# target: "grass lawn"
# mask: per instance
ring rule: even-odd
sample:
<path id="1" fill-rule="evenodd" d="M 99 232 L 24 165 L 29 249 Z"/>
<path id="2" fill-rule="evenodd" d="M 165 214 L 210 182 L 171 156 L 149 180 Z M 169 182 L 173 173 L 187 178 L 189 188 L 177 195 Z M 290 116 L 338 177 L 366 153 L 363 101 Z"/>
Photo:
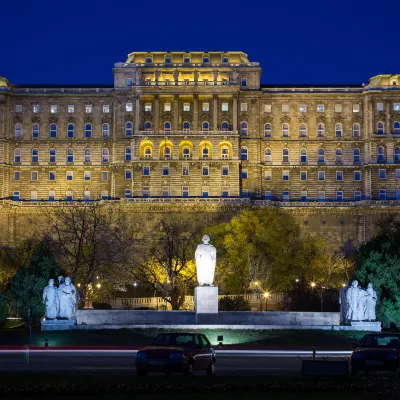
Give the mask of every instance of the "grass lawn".
<path id="1" fill-rule="evenodd" d="M 357 332 L 310 330 L 253 330 L 205 329 L 200 331 L 207 335 L 212 344 L 217 344 L 217 335 L 224 335 L 224 345 L 233 346 L 269 347 L 286 349 L 309 348 L 314 346 L 318 349 L 330 348 L 351 349 L 352 343 L 357 342 L 364 336 L 365 332 Z M 49 346 L 75 346 L 79 345 L 86 346 L 142 346 L 146 344 L 160 333 L 168 331 L 167 329 L 158 329 L 154 328 L 142 329 L 98 330 L 76 331 L 62 331 L 42 332 L 38 328 L 32 330 L 32 345 L 44 345 L 46 337 L 49 342 Z M 27 343 L 27 331 L 22 328 L 16 328 L 8 329 L 0 329 L 0 345 L 23 345 Z"/>

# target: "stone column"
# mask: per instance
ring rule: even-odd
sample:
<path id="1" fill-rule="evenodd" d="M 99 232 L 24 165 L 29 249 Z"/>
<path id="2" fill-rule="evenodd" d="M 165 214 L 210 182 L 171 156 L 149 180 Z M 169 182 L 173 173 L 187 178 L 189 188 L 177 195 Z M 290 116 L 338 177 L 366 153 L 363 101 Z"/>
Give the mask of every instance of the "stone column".
<path id="1" fill-rule="evenodd" d="M 154 125 L 155 123 L 154 129 L 154 131 L 156 134 L 159 130 L 159 113 L 160 115 L 159 108 L 159 96 L 157 95 L 154 96 L 155 101 L 155 105 L 154 110 L 155 108 L 154 121 Z"/>
<path id="2" fill-rule="evenodd" d="M 214 131 L 218 131 L 218 127 L 217 123 L 218 119 L 218 97 L 219 96 L 215 95 L 213 97 L 213 129 Z"/>
<path id="3" fill-rule="evenodd" d="M 194 95 L 193 106 L 193 125 L 192 130 L 197 131 L 198 129 L 198 95 L 196 94 Z"/>
<path id="4" fill-rule="evenodd" d="M 178 130 L 179 112 L 179 97 L 180 96 L 176 95 L 174 97 L 174 115 L 173 128 L 174 132 L 177 132 Z"/>
<path id="5" fill-rule="evenodd" d="M 135 128 L 135 133 L 139 131 L 140 123 L 140 96 L 138 96 L 136 97 L 135 106 L 135 123 L 134 130 Z"/>
<path id="6" fill-rule="evenodd" d="M 238 128 L 238 101 L 237 96 L 234 96 L 233 99 L 233 131 L 236 132 L 237 132 Z"/>

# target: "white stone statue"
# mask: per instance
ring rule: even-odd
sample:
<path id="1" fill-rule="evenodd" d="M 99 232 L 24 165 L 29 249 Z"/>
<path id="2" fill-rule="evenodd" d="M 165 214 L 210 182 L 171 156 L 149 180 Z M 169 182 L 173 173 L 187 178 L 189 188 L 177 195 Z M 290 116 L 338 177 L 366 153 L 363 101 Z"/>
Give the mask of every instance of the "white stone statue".
<path id="1" fill-rule="evenodd" d="M 64 277 L 60 275 L 57 279 L 58 281 L 58 287 L 62 285 L 63 283 L 64 285 Z"/>
<path id="2" fill-rule="evenodd" d="M 198 245 L 195 252 L 196 266 L 197 279 L 200 286 L 213 286 L 214 276 L 216 264 L 216 256 L 217 252 L 215 247 L 209 243 L 210 241 L 209 236 L 205 235 L 202 239 L 203 243 Z"/>
<path id="3" fill-rule="evenodd" d="M 44 306 L 45 304 L 46 310 L 46 314 L 45 312 L 46 319 L 55 319 L 58 315 L 58 296 L 57 289 L 54 285 L 54 279 L 49 279 L 48 284 L 45 288 L 44 287 L 42 298 Z"/>
<path id="4" fill-rule="evenodd" d="M 363 290 L 359 284 L 358 286 L 358 293 L 357 312 L 357 317 L 359 321 L 363 321 L 365 318 L 366 301 L 367 293 L 364 289 Z"/>
<path id="5" fill-rule="evenodd" d="M 346 319 L 350 321 L 357 321 L 359 320 L 358 315 L 358 303 L 359 295 L 358 282 L 359 281 L 355 280 L 351 283 L 353 284 L 348 288 L 346 296 L 347 304 L 346 309 L 347 307 L 346 314 Z"/>
<path id="6" fill-rule="evenodd" d="M 344 285 L 340 290 L 339 294 L 340 314 L 340 321 L 343 325 L 346 321 L 347 307 L 347 301 L 346 297 L 349 284 L 346 280 Z"/>
<path id="7" fill-rule="evenodd" d="M 373 288 L 373 287 L 372 283 L 369 283 L 366 292 L 367 292 L 366 299 L 365 316 L 365 320 L 371 321 L 375 321 L 376 319 L 376 309 L 377 297 L 376 292 Z"/>
<path id="8" fill-rule="evenodd" d="M 66 276 L 64 284 L 60 285 L 58 289 L 59 308 L 59 312 L 58 316 L 61 318 L 76 319 L 76 315 L 77 307 L 79 296 L 75 287 L 72 283 L 70 278 Z"/>
<path id="9" fill-rule="evenodd" d="M 175 82 L 175 85 L 178 85 L 179 73 L 178 69 L 175 69 L 174 73 L 173 74 Z"/>

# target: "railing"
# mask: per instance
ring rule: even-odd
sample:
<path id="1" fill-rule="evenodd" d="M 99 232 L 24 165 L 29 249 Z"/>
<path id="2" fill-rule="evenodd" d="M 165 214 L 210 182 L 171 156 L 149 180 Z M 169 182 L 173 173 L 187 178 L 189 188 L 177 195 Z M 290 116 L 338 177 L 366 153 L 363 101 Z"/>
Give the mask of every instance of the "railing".
<path id="1" fill-rule="evenodd" d="M 135 135 L 139 135 L 146 136 L 150 135 L 173 136 L 187 136 L 194 135 L 211 136 L 216 135 L 221 136 L 238 136 L 238 131 L 230 131 L 212 130 L 204 131 L 200 130 L 180 131 L 164 131 L 160 130 L 160 131 L 149 130 L 141 131 L 135 131 Z"/>

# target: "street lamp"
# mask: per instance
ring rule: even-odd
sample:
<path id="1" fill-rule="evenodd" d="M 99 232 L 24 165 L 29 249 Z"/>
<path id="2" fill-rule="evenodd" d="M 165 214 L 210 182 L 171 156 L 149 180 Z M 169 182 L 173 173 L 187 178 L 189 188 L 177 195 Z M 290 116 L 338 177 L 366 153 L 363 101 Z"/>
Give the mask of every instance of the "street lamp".
<path id="1" fill-rule="evenodd" d="M 269 310 L 268 309 L 268 299 L 270 295 L 268 291 L 267 290 L 264 294 L 266 305 L 266 309 L 265 311 Z"/>
<path id="2" fill-rule="evenodd" d="M 313 283 L 312 281 L 311 286 L 313 289 L 316 285 L 316 283 L 314 282 Z"/>
<path id="3" fill-rule="evenodd" d="M 100 289 L 101 288 L 101 284 L 99 282 L 96 286 L 98 286 L 96 287 Z"/>

